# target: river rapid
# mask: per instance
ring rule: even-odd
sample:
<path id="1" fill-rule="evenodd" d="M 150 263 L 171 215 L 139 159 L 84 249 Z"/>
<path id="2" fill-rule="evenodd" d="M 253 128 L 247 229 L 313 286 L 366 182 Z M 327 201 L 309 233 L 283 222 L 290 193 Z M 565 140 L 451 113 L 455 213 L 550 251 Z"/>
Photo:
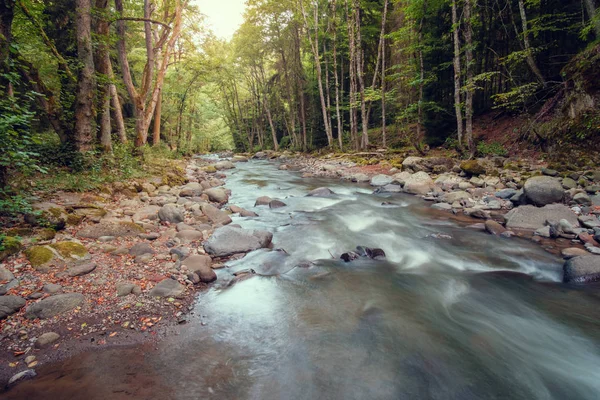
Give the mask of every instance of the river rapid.
<path id="1" fill-rule="evenodd" d="M 433 212 L 422 199 L 404 194 L 372 194 L 373 188 L 335 180 L 303 178 L 296 172 L 278 170 L 276 164 L 253 160 L 230 171 L 225 185 L 233 191 L 229 203 L 258 212 L 259 218 L 233 218 L 234 225 L 273 232 L 274 250 L 257 250 L 219 270 L 217 284 L 199 296 L 188 325 L 155 346 L 146 345 L 87 353 L 58 364 L 43 366 L 37 379 L 24 382 L 5 394 L 6 398 L 159 399 L 496 399 L 600 399 L 600 293 L 597 288 L 562 285 L 562 260 L 543 250 L 539 245 L 517 238 L 503 238 L 461 226 Z M 345 264 L 339 255 L 359 245 L 384 249 L 387 260 L 360 259 Z M 280 199 L 288 205 L 282 208 L 252 207 L 259 195 Z M 326 198 L 304 196 L 310 189 L 327 186 L 336 194 Z M 257 275 L 228 286 L 235 272 L 251 268 Z"/>

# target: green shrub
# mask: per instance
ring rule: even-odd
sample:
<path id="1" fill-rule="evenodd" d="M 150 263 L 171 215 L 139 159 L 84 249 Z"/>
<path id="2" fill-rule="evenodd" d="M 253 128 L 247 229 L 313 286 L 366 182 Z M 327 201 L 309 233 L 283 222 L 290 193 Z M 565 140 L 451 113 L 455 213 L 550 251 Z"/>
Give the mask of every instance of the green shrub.
<path id="1" fill-rule="evenodd" d="M 477 149 L 478 153 L 482 156 L 506 156 L 508 153 L 504 146 L 497 142 L 492 142 L 488 143 L 484 142 L 479 142 L 477 145 Z"/>

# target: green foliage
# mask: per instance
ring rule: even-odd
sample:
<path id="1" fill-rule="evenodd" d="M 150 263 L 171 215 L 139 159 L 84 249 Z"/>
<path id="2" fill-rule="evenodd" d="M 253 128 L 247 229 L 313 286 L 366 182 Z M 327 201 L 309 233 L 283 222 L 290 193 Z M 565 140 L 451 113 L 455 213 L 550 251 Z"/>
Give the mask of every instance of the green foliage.
<path id="1" fill-rule="evenodd" d="M 478 153 L 482 156 L 500 156 L 505 157 L 508 153 L 505 147 L 501 144 L 497 142 L 493 142 L 487 143 L 482 141 L 477 144 L 477 149 Z"/>
<path id="2" fill-rule="evenodd" d="M 20 194 L 16 194 L 0 189 L 0 216 L 5 216 L 11 218 L 15 218 L 23 214 L 29 214 L 33 212 L 31 205 L 30 198 L 26 196 Z"/>

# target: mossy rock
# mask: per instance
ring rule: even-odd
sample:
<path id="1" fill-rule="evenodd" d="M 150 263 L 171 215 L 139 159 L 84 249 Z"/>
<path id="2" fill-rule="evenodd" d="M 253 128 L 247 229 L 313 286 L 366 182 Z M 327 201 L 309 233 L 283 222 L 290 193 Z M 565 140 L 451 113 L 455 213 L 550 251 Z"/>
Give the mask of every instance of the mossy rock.
<path id="1" fill-rule="evenodd" d="M 52 244 L 51 247 L 55 249 L 62 257 L 67 258 L 81 258 L 88 254 L 87 249 L 82 245 L 78 243 L 70 241 L 60 242 L 61 243 Z"/>
<path id="2" fill-rule="evenodd" d="M 481 175 L 486 173 L 486 169 L 476 160 L 469 160 L 462 162 L 460 165 L 461 170 L 463 171 L 467 174 L 471 176 L 476 176 Z"/>
<path id="3" fill-rule="evenodd" d="M 33 235 L 33 230 L 30 228 L 11 228 L 6 231 L 6 235 L 10 237 L 29 237 Z"/>
<path id="4" fill-rule="evenodd" d="M 212 165 L 208 165 L 208 166 L 201 167 L 200 169 L 205 172 L 210 173 L 215 173 L 217 172 L 216 168 Z M 164 182 L 164 179 L 163 180 Z"/>
<path id="5" fill-rule="evenodd" d="M 80 224 L 83 219 L 83 217 L 79 215 L 73 214 L 68 214 L 66 217 L 66 222 L 68 225 L 75 226 Z"/>
<path id="6" fill-rule="evenodd" d="M 75 209 L 73 214 L 82 217 L 94 218 L 92 217 L 100 218 L 104 217 L 107 213 L 108 212 L 104 209 L 100 207 L 94 206 L 95 207 L 91 207 L 79 208 Z"/>
<path id="7" fill-rule="evenodd" d="M 65 211 L 59 208 L 49 208 L 47 211 L 48 215 L 49 214 L 53 217 L 59 219 L 57 218 L 61 218 L 64 212 Z"/>
<path id="8" fill-rule="evenodd" d="M 56 236 L 56 232 L 54 229 L 50 228 L 46 228 L 39 230 L 36 235 L 36 237 L 40 240 L 51 240 Z"/>
<path id="9" fill-rule="evenodd" d="M 32 266 L 37 269 L 40 267 L 42 267 L 51 261 L 54 257 L 54 253 L 48 248 L 44 246 L 34 246 L 24 251 L 27 258 Z"/>
<path id="10" fill-rule="evenodd" d="M 103 236 L 128 237 L 136 236 L 141 233 L 145 232 L 144 228 L 137 224 L 130 222 L 120 222 L 116 223 L 112 222 L 107 222 L 88 226 L 80 230 L 77 234 L 78 236 L 86 238 L 96 239 Z"/>
<path id="11" fill-rule="evenodd" d="M 2 261 L 8 257 L 19 252 L 22 247 L 21 242 L 17 238 L 9 236 L 5 236 L 0 245 L 3 248 L 0 252 L 0 261 Z"/>

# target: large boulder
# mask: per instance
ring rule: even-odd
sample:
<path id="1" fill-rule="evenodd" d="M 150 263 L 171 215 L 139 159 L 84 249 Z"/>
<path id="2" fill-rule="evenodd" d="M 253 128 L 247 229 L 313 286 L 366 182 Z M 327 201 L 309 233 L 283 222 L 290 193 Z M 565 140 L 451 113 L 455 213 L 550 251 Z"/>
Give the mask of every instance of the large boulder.
<path id="1" fill-rule="evenodd" d="M 254 206 L 269 205 L 269 204 L 272 200 L 270 197 L 266 196 L 261 196 L 256 199 L 255 204 Z"/>
<path id="2" fill-rule="evenodd" d="M 201 207 L 202 212 L 208 217 L 213 224 L 218 225 L 226 225 L 232 222 L 232 221 L 228 214 L 225 212 L 209 204 L 206 204 Z"/>
<path id="3" fill-rule="evenodd" d="M 0 320 L 4 319 L 10 315 L 15 313 L 25 306 L 26 302 L 22 297 L 11 295 L 7 296 L 0 296 Z"/>
<path id="4" fill-rule="evenodd" d="M 159 210 L 158 215 L 161 221 L 165 222 L 174 223 L 184 222 L 184 215 L 182 210 L 174 204 L 166 204 Z"/>
<path id="5" fill-rule="evenodd" d="M 537 176 L 528 179 L 525 183 L 524 190 L 525 195 L 529 201 L 537 206 L 542 206 L 554 203 L 562 203 L 564 195 L 564 190 L 559 180 L 549 176 Z"/>
<path id="6" fill-rule="evenodd" d="M 426 194 L 433 189 L 434 183 L 430 176 L 425 172 L 420 171 L 414 174 L 409 177 L 405 180 L 404 189 L 407 193 L 422 195 Z"/>
<path id="7" fill-rule="evenodd" d="M 427 172 L 446 172 L 452 169 L 454 163 L 451 159 L 443 157 L 411 157 L 413 156 L 405 158 L 402 164 L 403 170 L 414 172 L 418 172 L 422 171 Z"/>
<path id="8" fill-rule="evenodd" d="M 576 214 L 569 208 L 561 204 L 552 204 L 540 208 L 530 205 L 520 206 L 510 211 L 506 214 L 506 229 L 529 230 L 536 230 L 546 225 L 546 220 L 559 220 L 564 219 L 574 226 L 579 226 Z"/>
<path id="9" fill-rule="evenodd" d="M 196 182 L 190 182 L 181 188 L 180 193 L 179 191 L 179 196 L 184 197 L 193 197 L 200 196 L 202 193 L 204 188 L 203 187 L 200 183 Z"/>
<path id="10" fill-rule="evenodd" d="M 272 239 L 272 233 L 265 231 L 253 230 L 249 230 L 231 226 L 226 226 L 217 229 L 204 245 L 204 249 L 210 254 L 216 256 L 225 256 L 238 253 L 243 253 L 262 248 L 268 247 Z"/>
<path id="11" fill-rule="evenodd" d="M 584 283 L 594 282 L 600 280 L 600 256 L 594 255 L 586 255 L 584 256 L 580 256 L 574 257 L 566 261 L 563 267 L 564 274 L 563 278 L 563 282 Z"/>
<path id="12" fill-rule="evenodd" d="M 226 161 L 220 161 L 214 164 L 215 169 L 218 170 L 224 170 L 231 169 L 235 168 L 235 165 L 230 161 L 224 160 Z"/>
<path id="13" fill-rule="evenodd" d="M 146 231 L 139 225 L 129 222 L 103 222 L 103 223 L 91 225 L 85 227 L 77 232 L 77 236 L 85 238 L 97 239 L 104 236 L 123 237 L 130 237 L 135 236 Z"/>
<path id="14" fill-rule="evenodd" d="M 62 313 L 73 310 L 81 304 L 84 300 L 84 295 L 77 293 L 68 293 L 64 294 L 60 294 L 48 297 L 28 307 L 26 311 L 25 316 L 30 319 L 38 318 L 43 319 L 51 318 Z"/>

